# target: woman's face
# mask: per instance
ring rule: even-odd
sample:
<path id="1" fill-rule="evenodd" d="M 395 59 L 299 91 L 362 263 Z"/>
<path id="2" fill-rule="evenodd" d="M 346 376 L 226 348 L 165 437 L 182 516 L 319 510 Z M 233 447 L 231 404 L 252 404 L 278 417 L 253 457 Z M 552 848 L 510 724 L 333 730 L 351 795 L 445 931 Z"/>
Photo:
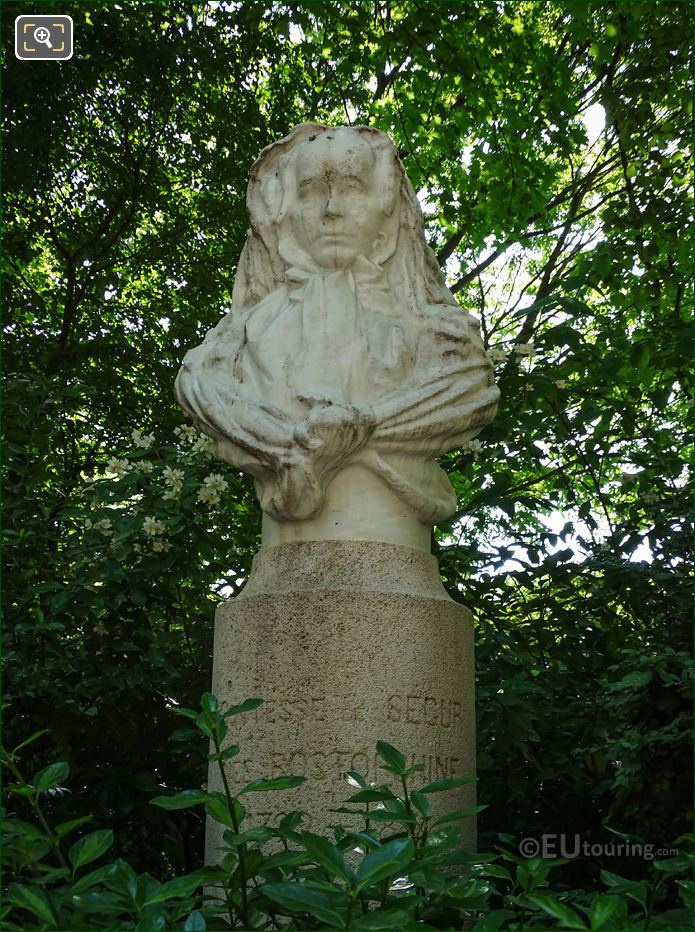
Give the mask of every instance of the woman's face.
<path id="1" fill-rule="evenodd" d="M 310 141 L 306 141 L 297 148 L 296 163 L 297 199 L 291 210 L 295 235 L 300 246 L 323 268 L 333 270 L 349 268 L 359 255 L 370 256 L 384 219 L 379 192 L 373 191 L 375 155 L 369 144 L 356 132 L 344 129 L 327 132 Z"/>

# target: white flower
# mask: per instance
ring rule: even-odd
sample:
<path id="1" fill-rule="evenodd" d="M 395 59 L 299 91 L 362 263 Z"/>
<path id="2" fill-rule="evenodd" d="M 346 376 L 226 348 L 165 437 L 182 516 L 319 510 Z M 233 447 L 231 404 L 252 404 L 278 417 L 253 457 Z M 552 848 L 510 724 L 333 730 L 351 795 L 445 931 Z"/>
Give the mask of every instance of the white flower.
<path id="1" fill-rule="evenodd" d="M 180 499 L 180 488 L 168 488 L 162 495 L 162 499 L 166 501 L 171 501 Z"/>
<path id="2" fill-rule="evenodd" d="M 194 440 L 198 432 L 194 426 L 185 424 L 174 429 L 174 434 L 179 437 L 189 441 Z"/>
<path id="3" fill-rule="evenodd" d="M 180 491 L 182 487 L 185 474 L 182 470 L 167 466 L 163 471 L 164 482 L 173 490 Z"/>
<path id="4" fill-rule="evenodd" d="M 536 355 L 536 350 L 532 343 L 518 343 L 514 348 L 515 353 L 519 356 L 525 356 L 532 357 Z"/>
<path id="5" fill-rule="evenodd" d="M 134 464 L 134 468 L 145 475 L 149 475 L 153 472 L 154 466 L 152 462 L 145 460 L 143 460 L 138 463 Z"/>
<path id="6" fill-rule="evenodd" d="M 646 493 L 641 493 L 640 497 L 646 505 L 651 505 L 656 504 L 659 500 L 659 495 L 655 493 L 651 492 L 644 492 Z"/>
<path id="7" fill-rule="evenodd" d="M 120 478 L 126 474 L 131 467 L 131 465 L 127 459 L 119 459 L 115 457 L 111 457 L 107 462 L 107 470 L 116 478 Z"/>
<path id="8" fill-rule="evenodd" d="M 503 363 L 507 357 L 507 352 L 501 347 L 489 349 L 487 354 L 491 361 L 495 364 Z"/>
<path id="9" fill-rule="evenodd" d="M 93 526 L 94 529 L 97 530 L 105 536 L 109 536 L 113 534 L 112 523 L 110 519 L 106 518 L 96 522 Z"/>
<path id="10" fill-rule="evenodd" d="M 142 549 L 141 545 L 137 543 L 133 545 L 133 549 L 135 553 L 140 553 Z"/>
<path id="11" fill-rule="evenodd" d="M 481 452 L 483 448 L 483 444 L 479 440 L 475 439 L 473 440 L 468 440 L 462 445 L 462 449 L 466 452 L 471 452 L 477 454 Z"/>
<path id="12" fill-rule="evenodd" d="M 221 501 L 218 492 L 205 486 L 201 486 L 198 492 L 198 500 L 209 505 L 217 505 Z"/>
<path id="13" fill-rule="evenodd" d="M 559 379 L 554 381 L 554 385 L 558 388 L 560 389 L 564 389 L 567 385 L 567 381 L 563 379 Z"/>
<path id="14" fill-rule="evenodd" d="M 149 516 L 144 519 L 142 527 L 146 535 L 155 536 L 164 533 L 165 529 L 165 524 L 161 521 Z"/>
<path id="15" fill-rule="evenodd" d="M 636 480 L 637 476 L 636 474 L 623 472 L 621 475 L 620 480 L 621 484 L 626 485 L 633 484 Z"/>
<path id="16" fill-rule="evenodd" d="M 209 474 L 203 481 L 203 487 L 213 492 L 218 493 L 224 492 L 227 488 L 228 484 L 221 474 Z"/>
<path id="17" fill-rule="evenodd" d="M 201 434 L 197 439 L 193 445 L 193 451 L 203 453 L 210 454 L 214 453 L 215 447 L 215 442 L 209 437 L 203 434 Z"/>
<path id="18" fill-rule="evenodd" d="M 532 384 L 528 383 L 527 383 L 525 387 L 526 392 L 530 392 L 534 391 L 534 387 Z"/>
<path id="19" fill-rule="evenodd" d="M 158 552 L 165 552 L 171 549 L 171 543 L 165 541 L 155 540 L 152 545 L 153 551 Z"/>
<path id="20" fill-rule="evenodd" d="M 148 449 L 153 443 L 155 438 L 153 434 L 144 435 L 140 430 L 133 430 L 131 435 L 135 446 L 144 449 Z"/>

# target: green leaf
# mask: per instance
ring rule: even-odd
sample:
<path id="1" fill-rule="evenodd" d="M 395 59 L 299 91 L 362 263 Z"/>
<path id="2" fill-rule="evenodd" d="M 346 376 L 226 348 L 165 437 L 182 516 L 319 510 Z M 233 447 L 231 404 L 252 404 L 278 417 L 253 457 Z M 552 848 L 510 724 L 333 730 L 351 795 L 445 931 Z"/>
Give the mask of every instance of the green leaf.
<path id="1" fill-rule="evenodd" d="M 488 808 L 486 804 L 465 809 L 457 810 L 436 819 L 432 824 L 434 826 L 445 824 L 452 821 L 455 821 L 471 817 Z"/>
<path id="2" fill-rule="evenodd" d="M 73 897 L 73 905 L 85 912 L 107 913 L 118 914 L 123 912 L 123 903 L 122 899 L 114 894 L 95 891 L 90 891 L 78 894 Z"/>
<path id="3" fill-rule="evenodd" d="M 170 740 L 175 741 L 187 742 L 199 740 L 201 736 L 198 729 L 186 728 L 174 730 L 170 736 Z"/>
<path id="4" fill-rule="evenodd" d="M 166 810 L 176 810 L 188 808 L 208 802 L 211 795 L 201 790 L 186 790 L 172 796 L 159 796 L 150 800 L 150 804 Z"/>
<path id="5" fill-rule="evenodd" d="M 44 891 L 39 886 L 33 887 L 16 884 L 10 884 L 7 894 L 7 899 L 16 906 L 28 910 L 38 917 L 41 921 L 54 925 L 56 920 L 50 903 Z"/>
<path id="6" fill-rule="evenodd" d="M 301 812 L 294 810 L 283 817 L 279 822 L 278 829 L 283 832 L 294 832 L 301 823 L 303 816 Z"/>
<path id="7" fill-rule="evenodd" d="M 7 791 L 13 794 L 22 796 L 29 799 L 35 795 L 35 790 L 33 786 L 23 786 L 16 784 L 11 784 L 6 787 Z"/>
<path id="8" fill-rule="evenodd" d="M 345 922 L 341 914 L 336 911 L 333 901 L 324 893 L 308 888 L 300 883 L 272 883 L 263 885 L 261 889 L 263 893 L 275 902 L 294 913 L 306 912 L 332 927 L 345 928 Z"/>
<path id="9" fill-rule="evenodd" d="M 424 818 L 430 818 L 432 815 L 432 810 L 428 798 L 419 790 L 415 790 L 411 792 L 410 797 L 411 802 Z"/>
<path id="10" fill-rule="evenodd" d="M 155 892 L 148 896 L 143 905 L 145 907 L 165 903 L 171 899 L 181 899 L 189 896 L 200 886 L 204 883 L 204 878 L 201 871 L 175 878 L 162 884 Z"/>
<path id="11" fill-rule="evenodd" d="M 75 842 L 70 848 L 68 854 L 70 862 L 73 866 L 73 873 L 81 867 L 99 858 L 112 846 L 114 839 L 114 834 L 112 830 L 106 829 L 93 832 Z"/>
<path id="12" fill-rule="evenodd" d="M 351 785 L 364 789 L 368 788 L 368 783 L 362 775 L 354 771 L 348 771 L 343 774 L 344 779 Z"/>
<path id="13" fill-rule="evenodd" d="M 265 700 L 260 699 L 250 698 L 241 703 L 230 708 L 224 712 L 223 717 L 226 718 L 254 710 L 264 703 Z"/>
<path id="14" fill-rule="evenodd" d="M 413 854 L 414 848 L 411 840 L 400 838 L 387 842 L 375 850 L 366 854 L 358 868 L 356 876 L 358 891 L 366 886 L 376 883 L 389 877 L 396 877 L 407 867 Z"/>
<path id="15" fill-rule="evenodd" d="M 619 895 L 625 895 L 633 899 L 645 908 L 649 890 L 645 881 L 637 881 L 626 879 L 605 870 L 601 870 L 600 875 L 602 882 L 607 886 L 611 888 L 612 893 Z"/>
<path id="16" fill-rule="evenodd" d="M 23 741 L 17 746 L 13 750 L 12 754 L 15 755 L 21 750 L 37 739 L 48 731 L 48 729 L 42 729 L 35 732 Z"/>
<path id="17" fill-rule="evenodd" d="M 259 872 L 264 874 L 278 867 L 294 866 L 304 864 L 310 860 L 308 856 L 304 851 L 284 850 L 271 855 L 264 859 L 262 866 L 259 868 Z"/>
<path id="18" fill-rule="evenodd" d="M 347 837 L 352 841 L 354 839 L 357 844 L 363 846 L 368 850 L 374 850 L 380 846 L 380 841 L 367 832 L 350 832 Z"/>
<path id="19" fill-rule="evenodd" d="M 80 894 L 87 890 L 92 886 L 103 881 L 113 869 L 113 864 L 107 864 L 84 875 L 75 882 L 70 888 L 70 896 L 75 896 Z"/>
<path id="20" fill-rule="evenodd" d="M 512 882 L 511 875 L 507 869 L 499 865 L 490 863 L 491 864 L 485 864 L 483 868 L 480 872 L 482 876 L 490 876 Z"/>
<path id="21" fill-rule="evenodd" d="M 477 780 L 477 777 L 462 777 L 464 778 L 446 779 L 439 779 L 420 788 L 420 793 L 430 793 L 446 791 L 468 784 Z"/>
<path id="22" fill-rule="evenodd" d="M 301 832 L 301 839 L 308 853 L 314 861 L 326 870 L 331 877 L 337 876 L 349 883 L 354 877 L 354 872 L 345 862 L 341 853 L 331 842 L 324 838 L 315 834 L 307 832 Z"/>
<path id="23" fill-rule="evenodd" d="M 410 915 L 406 910 L 398 908 L 391 908 L 389 909 L 378 909 L 367 913 L 356 918 L 351 924 L 351 928 L 358 930 L 376 930 L 397 929 L 401 930 L 408 927 L 413 923 Z"/>
<path id="24" fill-rule="evenodd" d="M 4 834 L 11 836 L 18 836 L 28 840 L 32 840 L 41 839 L 46 840 L 48 837 L 41 828 L 33 824 L 20 819 L 8 818 L 3 817 L 1 821 L 1 827 Z"/>
<path id="25" fill-rule="evenodd" d="M 600 929 L 625 906 L 623 902 L 617 895 L 603 894 L 592 902 L 589 912 L 589 920 L 591 925 L 591 929 Z"/>
<path id="26" fill-rule="evenodd" d="M 187 917 L 184 923 L 183 932 L 206 932 L 207 927 L 205 919 L 202 913 L 197 910 L 193 910 Z"/>
<path id="27" fill-rule="evenodd" d="M 669 859 L 657 859 L 653 861 L 653 869 L 660 871 L 673 874 L 691 871 L 693 866 L 693 855 L 683 852 Z"/>
<path id="28" fill-rule="evenodd" d="M 301 776 L 284 776 L 271 779 L 257 779 L 248 784 L 241 789 L 239 795 L 251 792 L 263 792 L 290 789 L 298 786 L 305 782 L 306 778 Z"/>
<path id="29" fill-rule="evenodd" d="M 65 836 L 81 825 L 92 820 L 94 815 L 90 814 L 59 824 L 55 827 L 54 831 L 58 838 L 61 838 Z"/>
<path id="30" fill-rule="evenodd" d="M 630 880 L 605 870 L 601 870 L 600 875 L 601 881 L 607 886 L 614 888 L 625 888 L 634 885 L 637 881 Z"/>
<path id="31" fill-rule="evenodd" d="M 387 788 L 370 788 L 361 790 L 352 796 L 347 800 L 348 803 L 371 802 L 390 800 L 397 798 L 393 792 Z"/>
<path id="32" fill-rule="evenodd" d="M 406 825 L 415 824 L 417 820 L 416 816 L 408 812 L 403 803 L 397 808 L 388 808 L 371 810 L 367 813 L 364 812 L 360 813 L 364 818 L 372 822 L 386 823 L 395 822 Z"/>
<path id="33" fill-rule="evenodd" d="M 62 784 L 67 778 L 70 772 L 69 765 L 65 762 L 57 762 L 50 765 L 35 775 L 33 779 L 33 785 L 37 793 L 42 793 L 49 789 Z"/>
<path id="34" fill-rule="evenodd" d="M 622 678 L 619 682 L 608 684 L 607 688 L 611 691 L 618 691 L 626 689 L 639 689 L 651 682 L 653 675 L 653 671 L 631 671 Z"/>
<path id="35" fill-rule="evenodd" d="M 205 692 L 201 698 L 201 708 L 207 712 L 217 712 L 219 708 L 218 698 L 213 693 Z"/>
<path id="36" fill-rule="evenodd" d="M 237 837 L 244 843 L 258 843 L 263 844 L 275 836 L 273 830 L 268 827 L 263 825 L 260 825 L 249 828 Z"/>
<path id="37" fill-rule="evenodd" d="M 531 893 L 525 897 L 538 906 L 545 912 L 561 923 L 563 927 L 577 930 L 588 928 L 582 920 L 572 909 L 549 896 L 542 894 L 537 894 Z"/>
<path id="38" fill-rule="evenodd" d="M 382 741 L 378 741 L 376 747 L 377 752 L 384 762 L 386 766 L 382 765 L 383 768 L 397 775 L 404 775 L 406 770 L 406 760 L 405 756 L 389 743 Z"/>
<path id="39" fill-rule="evenodd" d="M 227 726 L 223 719 L 219 716 L 219 713 L 214 713 L 209 711 L 205 711 L 198 714 L 196 718 L 196 726 L 205 736 L 220 743 L 224 740 L 227 732 Z"/>
<path id="40" fill-rule="evenodd" d="M 228 827 L 234 830 L 234 824 L 226 797 L 221 794 L 217 796 L 209 796 L 205 804 L 206 813 L 215 820 Z"/>
<path id="41" fill-rule="evenodd" d="M 509 910 L 503 909 L 494 910 L 479 919 L 472 928 L 472 932 L 498 932 L 506 920 L 513 917 L 514 913 Z"/>
<path id="42" fill-rule="evenodd" d="M 108 889 L 121 895 L 131 903 L 139 907 L 144 900 L 146 894 L 143 888 L 143 883 L 129 864 L 125 860 L 118 858 L 110 867 L 104 884 Z M 141 895 L 137 894 L 139 889 Z"/>
<path id="43" fill-rule="evenodd" d="M 236 745 L 232 745 L 218 753 L 209 754 L 207 759 L 211 762 L 223 761 L 230 760 L 237 756 L 240 752 L 240 748 Z"/>

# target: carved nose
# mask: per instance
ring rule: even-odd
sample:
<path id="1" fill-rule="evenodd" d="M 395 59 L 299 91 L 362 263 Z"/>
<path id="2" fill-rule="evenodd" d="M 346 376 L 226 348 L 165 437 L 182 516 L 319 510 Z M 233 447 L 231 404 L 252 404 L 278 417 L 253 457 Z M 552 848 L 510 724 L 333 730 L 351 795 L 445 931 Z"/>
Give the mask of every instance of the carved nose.
<path id="1" fill-rule="evenodd" d="M 325 215 L 330 217 L 341 216 L 343 212 L 340 200 L 335 195 L 329 194 L 324 210 Z"/>

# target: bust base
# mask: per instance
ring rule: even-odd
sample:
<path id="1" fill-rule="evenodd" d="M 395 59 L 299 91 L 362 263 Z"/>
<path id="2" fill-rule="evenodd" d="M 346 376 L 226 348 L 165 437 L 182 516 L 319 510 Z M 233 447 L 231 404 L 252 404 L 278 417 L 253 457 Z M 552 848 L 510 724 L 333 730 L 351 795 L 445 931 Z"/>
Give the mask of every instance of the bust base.
<path id="1" fill-rule="evenodd" d="M 262 549 L 287 544 L 324 540 L 370 541 L 397 544 L 430 553 L 431 527 L 421 522 L 402 500 L 387 488 L 384 482 L 368 470 L 356 465 L 345 467 L 328 486 L 324 507 L 318 516 L 310 520 L 280 522 L 264 513 L 262 528 Z"/>
<path id="2" fill-rule="evenodd" d="M 341 776 L 351 769 L 362 773 L 369 781 L 391 783 L 392 777 L 381 768 L 375 749 L 377 740 L 386 740 L 406 755 L 408 763 L 422 762 L 425 770 L 412 779 L 413 788 L 440 778 L 475 776 L 475 736 L 473 626 L 470 612 L 450 598 L 441 583 L 435 558 L 410 548 L 371 542 L 325 541 L 265 549 L 256 555 L 250 580 L 239 596 L 218 607 L 215 625 L 213 688 L 223 708 L 254 696 L 266 700 L 256 711 L 230 719 L 229 743 L 240 745 L 241 754 L 224 765 L 234 791 L 255 778 L 300 774 L 308 781 L 292 791 L 244 795 L 250 824 L 277 820 L 294 808 L 306 812 L 304 828 L 321 834 L 338 822 L 355 829 L 365 826 L 361 818 L 330 812 L 356 791 Z M 469 783 L 450 792 L 433 794 L 431 801 L 436 814 L 475 806 L 475 783 Z M 207 819 L 206 864 L 218 863 L 223 826 Z M 462 822 L 465 847 L 475 851 L 477 823 L 473 817 Z M 210 765 L 209 789 L 222 789 L 217 763 Z"/>

